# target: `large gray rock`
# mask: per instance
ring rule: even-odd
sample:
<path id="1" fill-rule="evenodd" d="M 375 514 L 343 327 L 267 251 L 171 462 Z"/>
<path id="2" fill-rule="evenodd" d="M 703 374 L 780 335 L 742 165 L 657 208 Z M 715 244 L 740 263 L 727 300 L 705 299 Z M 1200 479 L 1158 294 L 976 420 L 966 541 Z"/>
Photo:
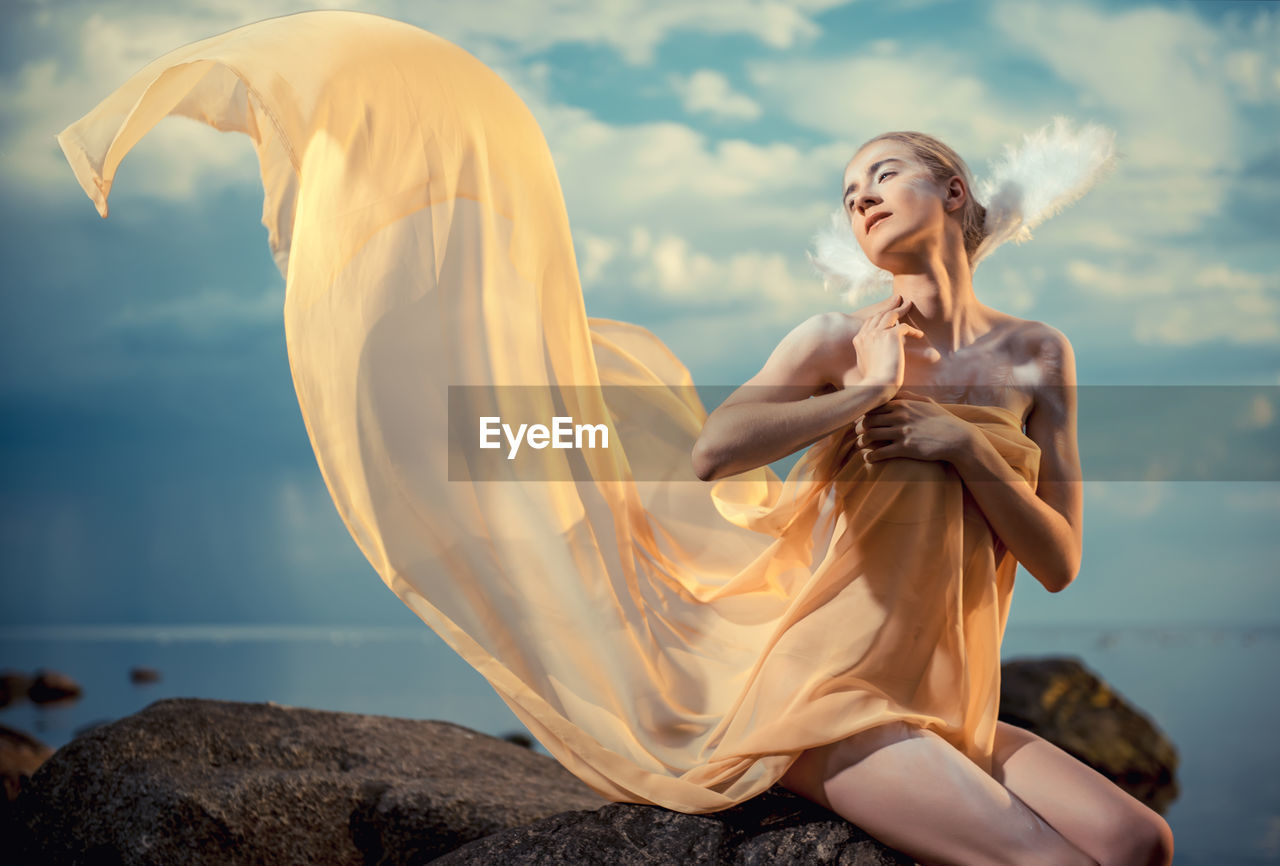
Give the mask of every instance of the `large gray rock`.
<path id="1" fill-rule="evenodd" d="M 520 746 L 449 723 L 321 711 L 266 704 L 187 699 L 158 700 L 140 712 L 77 737 L 41 765 L 13 806 L 31 836 L 17 861 L 45 864 L 94 863 L 203 866 L 261 863 L 305 866 L 424 863 L 469 841 L 569 809 L 592 809 L 606 802 L 551 759 Z"/>

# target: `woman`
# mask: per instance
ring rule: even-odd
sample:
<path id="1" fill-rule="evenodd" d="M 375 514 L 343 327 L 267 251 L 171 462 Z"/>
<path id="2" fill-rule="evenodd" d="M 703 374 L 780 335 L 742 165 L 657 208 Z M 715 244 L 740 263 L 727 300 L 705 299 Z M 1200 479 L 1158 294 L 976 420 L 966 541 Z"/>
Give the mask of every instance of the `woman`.
<path id="1" fill-rule="evenodd" d="M 981 303 L 974 294 L 970 259 L 981 240 L 984 209 L 970 193 L 969 171 L 953 150 L 930 136 L 905 131 L 877 136 L 860 148 L 844 170 L 844 210 L 859 244 L 873 263 L 893 273 L 893 297 L 853 312 L 814 315 L 784 338 L 760 371 L 711 414 L 692 451 L 695 470 L 704 480 L 724 477 L 771 462 L 848 426 L 856 435 L 848 459 L 871 463 L 899 459 L 946 462 L 953 466 L 1002 543 L 1049 592 L 1060 592 L 1078 575 L 1082 544 L 1082 510 L 1072 348 L 1064 334 L 1044 324 L 1007 315 Z M 836 812 L 922 863 L 1099 864 L 1106 866 L 1166 866 L 1172 861 L 1173 835 L 1163 818 L 1089 767 L 1032 732 L 998 721 L 990 775 L 935 732 L 896 720 L 804 752 L 781 779 L 782 785 Z M 1041 451 L 1039 482 L 1034 492 L 1008 468 L 971 423 L 939 405 L 929 391 L 956 402 L 997 405 L 1012 412 Z"/>
<path id="2" fill-rule="evenodd" d="M 269 247 L 285 281 L 284 330 L 298 403 L 324 483 L 353 539 L 386 585 L 478 672 L 555 758 L 604 798 L 698 813 L 720 811 L 768 790 L 807 754 L 788 780 L 807 791 L 805 767 L 844 759 L 849 746 L 818 748 L 898 720 L 935 731 L 985 769 L 993 760 L 999 642 L 1015 563 L 960 495 L 964 487 L 926 462 L 900 459 L 854 467 L 838 435 L 814 445 L 784 482 L 765 467 L 743 471 L 734 448 L 711 447 L 703 474 L 737 473 L 709 488 L 692 473 L 688 458 L 708 418 L 685 367 L 657 337 L 638 325 L 586 317 L 569 223 L 550 151 L 528 107 L 493 71 L 456 45 L 405 22 L 351 11 L 317 10 L 263 20 L 174 49 L 143 68 L 57 137 L 77 178 L 103 217 L 120 160 L 162 118 L 175 113 L 251 137 L 260 164 Z M 898 214 L 873 230 L 905 279 L 915 250 L 935 245 L 937 260 L 955 263 L 951 222 L 927 191 L 904 191 L 882 201 Z M 949 404 L 986 442 L 973 445 L 971 473 L 1034 480 L 1040 456 L 1008 407 Z M 475 444 L 480 420 L 549 425 L 554 416 L 609 433 L 604 448 L 493 450 Z M 1024 501 L 997 482 L 980 498 L 1030 569 L 1051 582 L 1066 583 L 1070 559 L 1035 552 L 1054 526 L 1022 516 Z M 939 319 L 922 284 L 904 284 L 925 314 L 917 323 L 941 349 L 955 352 L 996 323 L 968 307 L 966 319 Z M 893 365 L 891 318 L 864 327 L 861 373 L 895 389 L 908 369 Z M 801 437 L 809 440 L 844 423 L 832 407 L 854 388 L 803 403 L 829 415 Z M 857 176 L 855 192 L 872 208 L 894 178 Z M 959 435 L 930 404 L 911 406 L 936 434 Z M 891 425 L 860 430 L 892 455 Z M 800 381 L 828 381 L 821 351 Z M 942 579 L 950 607 L 921 608 Z M 964 326 L 947 342 L 938 327 L 949 320 Z M 891 393 L 841 411 L 862 414 Z M 728 417 L 733 406 L 719 410 L 707 441 Z M 824 786 L 845 810 L 838 780 Z M 778 455 L 804 443 L 773 441 Z M 898 410 L 869 417 L 895 423 Z M 750 453 L 756 466 L 776 455 Z M 878 484 L 859 483 L 875 467 Z"/>

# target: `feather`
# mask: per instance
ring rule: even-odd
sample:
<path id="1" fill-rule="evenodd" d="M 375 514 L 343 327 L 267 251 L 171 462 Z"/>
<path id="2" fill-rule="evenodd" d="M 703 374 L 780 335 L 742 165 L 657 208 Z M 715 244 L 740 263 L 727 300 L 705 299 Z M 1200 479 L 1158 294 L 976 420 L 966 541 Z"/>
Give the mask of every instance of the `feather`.
<path id="1" fill-rule="evenodd" d="M 893 274 L 874 265 L 865 254 L 856 240 L 848 219 L 842 211 L 832 212 L 828 225 L 813 236 L 814 251 L 807 253 L 810 262 L 823 279 L 825 290 L 842 292 L 843 300 L 852 306 L 861 306 L 879 296 L 886 296 L 892 286 Z"/>
<path id="2" fill-rule="evenodd" d="M 987 235 L 975 252 L 971 262 L 974 266 L 1002 243 L 1011 240 L 1018 244 L 1032 238 L 1031 229 L 1079 199 L 1099 180 L 1115 168 L 1114 132 L 1097 124 L 1087 124 L 1078 132 L 1073 132 L 1067 117 L 1055 116 L 1052 123 L 1032 134 L 1024 135 L 1021 147 L 1006 145 L 1004 158 L 995 165 L 987 178 L 979 184 L 978 199 L 986 204 L 985 228 Z"/>

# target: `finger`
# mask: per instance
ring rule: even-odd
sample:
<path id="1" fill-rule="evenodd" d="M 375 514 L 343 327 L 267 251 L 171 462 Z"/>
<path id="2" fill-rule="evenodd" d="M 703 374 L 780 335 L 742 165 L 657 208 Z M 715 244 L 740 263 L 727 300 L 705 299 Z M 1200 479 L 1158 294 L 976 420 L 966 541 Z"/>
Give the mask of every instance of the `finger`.
<path id="1" fill-rule="evenodd" d="M 875 429 L 891 428 L 897 426 L 894 418 L 883 413 L 879 413 L 875 415 L 868 413 L 864 417 L 862 422 L 863 426 L 862 432 Z"/>
<path id="2" fill-rule="evenodd" d="M 873 463 L 878 462 L 898 456 L 902 449 L 897 443 L 890 443 L 863 451 L 865 463 Z"/>
<path id="3" fill-rule="evenodd" d="M 862 448 L 876 447 L 876 443 L 889 443 L 894 441 L 894 431 L 882 430 L 878 432 L 873 430 L 862 433 L 855 437 L 855 447 Z"/>
<path id="4" fill-rule="evenodd" d="M 902 304 L 904 300 L 903 296 L 895 294 L 895 299 L 893 304 L 881 314 L 881 325 L 884 327 L 891 327 L 897 320 L 902 308 Z"/>
<path id="5" fill-rule="evenodd" d="M 895 293 L 891 298 L 891 303 L 886 307 L 875 315 L 869 322 L 874 326 L 879 327 L 885 319 L 900 303 L 901 296 Z"/>

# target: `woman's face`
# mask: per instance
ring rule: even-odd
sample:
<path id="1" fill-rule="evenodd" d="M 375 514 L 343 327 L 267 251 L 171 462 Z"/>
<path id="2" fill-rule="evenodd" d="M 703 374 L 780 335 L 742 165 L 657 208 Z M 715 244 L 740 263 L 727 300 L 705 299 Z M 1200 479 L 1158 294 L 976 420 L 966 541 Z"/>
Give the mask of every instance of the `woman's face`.
<path id="1" fill-rule="evenodd" d="M 897 272 L 891 265 L 905 257 L 922 253 L 921 238 L 941 236 L 941 227 L 945 219 L 943 190 L 930 176 L 926 168 L 916 160 L 909 147 L 894 140 L 881 140 L 872 143 L 855 155 L 846 168 L 844 175 L 844 210 L 857 240 L 867 257 L 877 266 Z"/>

